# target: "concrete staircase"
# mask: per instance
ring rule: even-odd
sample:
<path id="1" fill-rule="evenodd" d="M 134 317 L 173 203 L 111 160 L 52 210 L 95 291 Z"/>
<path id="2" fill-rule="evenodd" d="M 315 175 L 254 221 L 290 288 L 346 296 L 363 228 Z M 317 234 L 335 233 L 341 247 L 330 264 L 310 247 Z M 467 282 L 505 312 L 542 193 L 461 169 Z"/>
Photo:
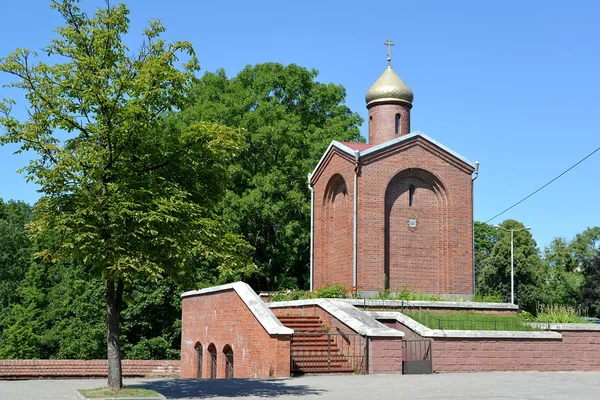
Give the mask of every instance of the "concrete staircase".
<path id="1" fill-rule="evenodd" d="M 338 341 L 345 339 L 341 335 L 329 332 L 329 328 L 325 326 L 318 316 L 280 316 L 279 319 L 283 325 L 294 330 L 291 343 L 291 372 L 296 374 L 311 373 L 350 373 L 354 372 L 351 364 L 346 356 L 342 352 L 338 345 Z"/>

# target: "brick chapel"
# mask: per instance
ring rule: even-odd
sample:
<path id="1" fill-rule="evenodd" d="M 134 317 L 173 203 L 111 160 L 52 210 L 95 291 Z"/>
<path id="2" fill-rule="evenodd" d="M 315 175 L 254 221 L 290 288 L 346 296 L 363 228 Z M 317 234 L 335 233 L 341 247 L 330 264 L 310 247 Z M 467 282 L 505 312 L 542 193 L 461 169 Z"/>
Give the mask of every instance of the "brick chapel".
<path id="1" fill-rule="evenodd" d="M 391 43 L 388 39 L 388 66 L 366 93 L 366 106 L 368 110 L 368 144 L 332 141 L 308 179 L 312 192 L 311 255 L 311 289 L 315 290 L 325 285 L 341 284 L 366 292 L 387 289 L 393 291 L 408 290 L 431 294 L 473 295 L 473 181 L 476 177 L 478 164 L 474 163 L 419 131 L 411 131 L 411 110 L 413 103 L 413 92 L 391 67 L 390 49 Z"/>

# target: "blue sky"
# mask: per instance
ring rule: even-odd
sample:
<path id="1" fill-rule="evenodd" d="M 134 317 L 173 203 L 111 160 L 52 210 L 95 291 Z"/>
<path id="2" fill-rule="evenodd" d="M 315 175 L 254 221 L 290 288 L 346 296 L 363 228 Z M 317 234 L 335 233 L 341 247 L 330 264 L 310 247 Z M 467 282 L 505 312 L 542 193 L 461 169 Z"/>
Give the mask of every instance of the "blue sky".
<path id="1" fill-rule="evenodd" d="M 293 63 L 320 71 L 318 81 L 339 83 L 347 89 L 347 105 L 366 119 L 364 94 L 386 67 L 386 48 L 382 43 L 389 37 L 396 44 L 392 50 L 392 66 L 415 93 L 411 129 L 421 131 L 471 160 L 481 162 L 479 179 L 475 183 L 475 219 L 485 221 L 524 197 L 600 146 L 600 22 L 600 3 L 592 1 L 406 1 L 258 1 L 130 0 L 126 1 L 131 11 L 131 34 L 128 40 L 134 49 L 139 42 L 140 33 L 151 18 L 161 19 L 167 29 L 164 38 L 168 40 L 190 40 L 194 46 L 204 72 L 224 68 L 231 77 L 246 65 L 267 62 Z M 600 225 L 600 156 L 598 152 L 560 179 L 528 200 L 489 223 L 498 223 L 507 218 L 514 218 L 532 227 L 532 234 L 542 248 L 557 236 L 572 237 L 589 226 Z M 49 7 L 50 0 L 4 1 L 0 29 L 0 58 L 18 47 L 40 50 L 54 36 L 53 29 L 63 22 Z M 13 156 L 14 146 L 0 147 L 0 198 L 34 202 L 38 197 L 36 188 L 14 171 L 28 163 L 27 155 Z M 14 110 L 16 116 L 25 116 L 25 105 L 19 93 L 0 87 L 0 97 L 13 97 L 19 101 Z M 92 10 L 104 1 L 83 0 L 82 7 Z M 0 75 L 0 84 L 8 83 L 9 77 Z M 368 127 L 364 124 L 361 130 L 366 137 Z"/>

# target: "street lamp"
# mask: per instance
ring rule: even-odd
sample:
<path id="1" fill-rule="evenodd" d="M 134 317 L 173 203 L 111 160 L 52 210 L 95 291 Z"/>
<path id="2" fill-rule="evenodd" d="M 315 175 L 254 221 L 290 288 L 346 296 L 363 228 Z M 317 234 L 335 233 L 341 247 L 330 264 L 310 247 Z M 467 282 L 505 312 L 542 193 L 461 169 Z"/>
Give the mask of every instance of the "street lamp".
<path id="1" fill-rule="evenodd" d="M 499 225 L 494 225 L 495 228 L 504 230 L 511 233 L 511 303 L 514 304 L 514 232 L 517 232 L 523 230 L 529 230 L 532 228 L 528 227 L 524 227 L 517 229 L 507 229 Z"/>

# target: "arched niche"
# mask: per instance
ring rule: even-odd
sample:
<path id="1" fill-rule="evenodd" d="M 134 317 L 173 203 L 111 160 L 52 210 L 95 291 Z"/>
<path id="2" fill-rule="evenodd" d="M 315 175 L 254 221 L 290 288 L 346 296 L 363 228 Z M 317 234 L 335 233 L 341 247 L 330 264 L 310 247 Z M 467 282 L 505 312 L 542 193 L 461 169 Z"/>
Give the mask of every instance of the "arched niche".
<path id="1" fill-rule="evenodd" d="M 427 293 L 441 293 L 447 285 L 448 225 L 448 195 L 444 185 L 438 177 L 430 172 L 419 168 L 401 170 L 388 183 L 385 194 L 384 249 L 384 287 L 393 291 L 409 290 Z"/>
<path id="2" fill-rule="evenodd" d="M 325 268 L 325 284 L 333 284 L 337 283 L 352 286 L 352 199 L 348 192 L 347 183 L 341 174 L 334 174 L 329 180 L 326 186 L 323 199 L 322 242 L 324 264 Z"/>
<path id="3" fill-rule="evenodd" d="M 232 349 L 230 345 L 226 345 L 223 349 L 223 352 L 225 356 L 225 378 L 233 378 L 234 376 L 234 354 Z"/>

